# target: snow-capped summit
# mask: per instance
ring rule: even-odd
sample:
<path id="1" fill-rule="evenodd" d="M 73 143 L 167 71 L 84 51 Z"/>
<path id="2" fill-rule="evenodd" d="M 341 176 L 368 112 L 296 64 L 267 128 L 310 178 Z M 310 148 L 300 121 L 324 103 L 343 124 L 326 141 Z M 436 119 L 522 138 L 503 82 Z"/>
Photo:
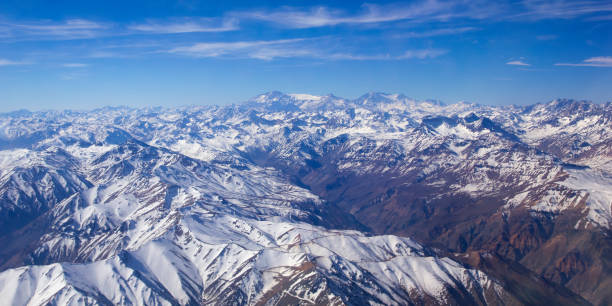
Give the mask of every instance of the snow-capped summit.
<path id="1" fill-rule="evenodd" d="M 401 94 L 390 94 L 378 92 L 371 92 L 361 96 L 355 100 L 355 104 L 366 105 L 370 105 L 382 103 L 392 103 L 403 102 L 408 99 L 405 95 Z"/>
<path id="2" fill-rule="evenodd" d="M 272 91 L 262 94 L 261 94 L 251 99 L 250 101 L 252 101 L 260 103 L 266 103 L 277 102 L 283 100 L 290 99 L 291 97 L 290 96 L 278 91 Z"/>
<path id="3" fill-rule="evenodd" d="M 561 100 L 533 106 L 496 107 L 466 103 L 448 104 L 414 100 L 399 94 L 368 93 L 356 99 L 270 92 L 238 105 L 168 108 L 104 108 L 91 111 L 21 112 L 0 115 L 0 269 L 0 295 L 12 304 L 419 304 L 530 304 L 546 299 L 558 304 L 596 303 L 606 299 L 605 255 L 612 218 L 612 149 L 611 105 Z"/>

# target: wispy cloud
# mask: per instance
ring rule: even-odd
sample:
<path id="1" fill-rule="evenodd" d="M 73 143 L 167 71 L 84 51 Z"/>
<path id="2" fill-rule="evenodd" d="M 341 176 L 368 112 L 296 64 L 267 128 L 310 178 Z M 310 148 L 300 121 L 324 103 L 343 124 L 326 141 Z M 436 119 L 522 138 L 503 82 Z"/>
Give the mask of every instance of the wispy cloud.
<path id="1" fill-rule="evenodd" d="M 64 67 L 69 68 L 84 68 L 89 66 L 88 64 L 82 63 L 66 63 L 61 65 Z"/>
<path id="2" fill-rule="evenodd" d="M 443 49 L 427 48 L 428 44 L 420 44 L 417 38 L 423 38 L 454 35 L 480 30 L 495 21 L 521 22 L 554 18 L 604 18 L 612 13 L 612 4 L 605 1 L 582 0 L 578 1 L 550 0 L 500 1 L 496 2 L 480 0 L 418 0 L 411 2 L 400 2 L 388 4 L 365 4 L 355 10 L 336 8 L 326 6 L 294 7 L 288 6 L 277 8 L 224 12 L 214 17 L 177 17 L 128 22 L 119 21 L 103 22 L 85 19 L 22 21 L 0 21 L 0 41 L 5 42 L 28 40 L 57 40 L 62 42 L 51 46 L 64 52 L 68 55 L 60 59 L 60 53 L 41 45 L 33 46 L 42 54 L 52 54 L 58 64 L 67 61 L 85 61 L 85 57 L 106 58 L 124 58 L 143 57 L 161 53 L 195 57 L 205 57 L 250 58 L 268 60 L 280 58 L 305 58 L 339 60 L 390 60 L 435 58 L 449 52 Z M 349 35 L 360 36 L 364 40 L 357 45 L 354 41 L 341 46 L 332 39 L 320 41 L 321 37 L 305 39 L 295 38 L 298 29 L 328 27 L 333 26 L 351 27 Z M 252 41 L 219 42 L 212 40 L 208 42 L 206 36 L 219 37 L 200 33 L 219 33 L 239 30 L 236 36 L 254 35 Z M 608 64 L 593 58 L 580 63 L 558 63 L 567 66 L 607 66 Z M 414 38 L 414 44 L 403 46 L 407 51 L 396 48 L 401 44 L 391 39 L 398 38 Z M 393 30 L 379 36 L 363 30 L 384 26 Z M 255 23 L 256 30 L 264 32 L 273 27 L 283 28 L 268 31 L 265 35 L 254 34 L 246 29 Z M 342 36 L 344 29 L 335 29 L 331 32 L 321 28 L 317 33 Z M 530 66 L 522 58 L 505 63 L 516 66 Z M 534 37 L 539 40 L 555 40 L 557 35 L 541 35 Z M 1 66 L 17 65 L 11 61 L 0 61 Z M 394 52 L 386 54 L 385 46 L 390 46 Z M 78 63 L 72 63 L 66 68 L 79 68 Z M 91 39 L 68 43 L 63 40 Z M 181 33 L 195 33 L 191 35 L 168 35 Z M 475 22 L 475 20 L 487 20 L 487 22 Z"/>
<path id="3" fill-rule="evenodd" d="M 124 24 L 116 24 L 99 22 L 85 19 L 72 19 L 61 21 L 42 20 L 26 22 L 14 22 L 0 21 L 0 38 L 7 40 L 19 41 L 28 40 L 65 40 L 88 39 L 103 37 L 110 37 L 127 36 L 135 34 L 163 34 L 186 33 L 209 32 L 222 32 L 238 30 L 238 20 L 234 18 L 172 18 L 165 20 L 152 20 L 145 23 L 128 25 Z"/>
<path id="4" fill-rule="evenodd" d="M 475 27 L 452 27 L 450 28 L 443 28 L 425 31 L 419 32 L 411 32 L 403 34 L 398 35 L 395 37 L 410 38 L 420 38 L 440 36 L 453 35 L 465 33 L 475 31 L 479 29 Z"/>
<path id="5" fill-rule="evenodd" d="M 287 50 L 293 43 L 301 41 L 303 39 L 290 39 L 286 40 L 256 41 L 219 42 L 207 42 L 197 43 L 190 46 L 176 47 L 166 52 L 185 55 L 196 57 L 217 57 L 229 55 L 240 55 L 254 58 L 267 59 L 277 57 L 288 57 L 284 54 L 291 55 L 288 53 L 273 52 L 277 50 L 281 50 L 279 47 L 283 46 Z"/>
<path id="6" fill-rule="evenodd" d="M 25 62 L 15 61 L 4 59 L 0 59 L 0 66 L 10 66 L 21 65 L 25 65 L 29 63 Z"/>
<path id="7" fill-rule="evenodd" d="M 63 80 L 75 80 L 84 78 L 88 76 L 88 73 L 81 70 L 77 71 L 72 71 L 59 74 L 59 78 Z"/>
<path id="8" fill-rule="evenodd" d="M 321 56 L 323 58 L 335 60 L 360 60 L 364 61 L 369 60 L 392 60 L 415 59 L 423 59 L 434 58 L 443 55 L 449 52 L 447 50 L 437 49 L 418 49 L 414 50 L 407 50 L 402 53 L 397 55 L 387 54 L 359 55 L 360 54 L 333 53 Z"/>
<path id="9" fill-rule="evenodd" d="M 598 57 L 593 57 L 583 60 L 583 62 L 579 63 L 557 63 L 554 65 L 559 66 L 576 66 L 597 67 L 612 67 L 612 57 L 608 56 L 600 56 Z"/>
<path id="10" fill-rule="evenodd" d="M 403 20 L 417 20 L 421 22 L 435 20 L 446 20 L 463 17 L 478 19 L 489 17 L 498 11 L 496 6 L 492 5 L 483 6 L 479 5 L 480 1 L 449 1 L 425 0 L 408 5 L 404 4 L 390 4 L 384 5 L 364 4 L 360 12 L 351 14 L 341 10 L 323 6 L 307 8 L 285 7 L 274 10 L 263 10 L 244 12 L 234 12 L 230 14 L 239 18 L 275 23 L 290 28 L 308 28 L 349 24 L 367 24 L 398 21 Z"/>
<path id="11" fill-rule="evenodd" d="M 539 20 L 544 19 L 571 19 L 587 15 L 604 13 L 608 12 L 612 12 L 612 4 L 608 1 L 574 1 L 558 0 L 554 1 L 548 0 L 524 0 L 522 3 L 525 9 L 524 12 L 516 14 L 514 18 Z"/>
<path id="12" fill-rule="evenodd" d="M 109 26 L 105 24 L 83 19 L 71 19 L 62 22 L 46 21 L 41 21 L 26 23 L 16 23 L 4 22 L 0 23 L 4 38 L 5 37 L 21 40 L 22 39 L 27 40 L 31 39 L 42 40 L 67 40 L 89 38 L 97 37 L 105 33 Z"/>
<path id="13" fill-rule="evenodd" d="M 410 3 L 401 2 L 386 4 L 364 4 L 357 11 L 353 11 L 325 6 L 297 7 L 286 6 L 278 8 L 246 11 L 229 11 L 214 17 L 179 17 L 149 20 L 141 23 L 110 23 L 78 18 L 61 21 L 53 20 L 24 21 L 14 22 L 0 19 L 0 37 L 21 40 L 32 39 L 65 40 L 94 38 L 102 36 L 122 36 L 134 34 L 158 34 L 223 32 L 240 30 L 239 23 L 250 21 L 273 24 L 286 28 L 296 29 L 346 25 L 369 25 L 407 20 L 411 23 L 448 22 L 458 19 L 520 21 L 550 19 L 567 19 L 584 17 L 588 20 L 610 20 L 612 11 L 612 3 L 608 1 L 583 0 L 579 1 L 557 0 L 524 0 L 519 2 L 472 0 L 418 0 Z M 421 33 L 411 33 L 412 37 L 425 37 L 456 34 L 476 30 L 472 27 L 459 27 L 454 29 L 442 29 Z"/>
<path id="14" fill-rule="evenodd" d="M 515 61 L 510 61 L 506 63 L 507 65 L 520 66 L 529 66 L 531 65 L 521 60 L 513 60 Z"/>
<path id="15" fill-rule="evenodd" d="M 364 4 L 359 12 L 350 12 L 325 6 L 305 7 L 293 7 L 287 6 L 275 9 L 235 12 L 227 14 L 240 19 L 272 23 L 289 28 L 308 28 L 345 25 L 373 24 L 406 20 L 420 23 L 440 21 L 444 22 L 456 19 L 491 20 L 502 20 L 517 21 L 551 19 L 569 19 L 587 16 L 594 18 L 607 18 L 599 15 L 612 12 L 612 3 L 604 1 L 527 0 L 520 2 L 451 0 L 447 1 L 431 0 L 423 0 L 406 4 L 401 2 L 381 5 L 373 4 Z"/>
<path id="16" fill-rule="evenodd" d="M 177 20 L 163 21 L 150 21 L 146 23 L 129 26 L 128 29 L 139 32 L 162 34 L 188 33 L 207 32 L 221 32 L 234 31 L 239 29 L 237 19 L 233 18 L 220 19 L 212 18 L 182 18 Z"/>
<path id="17" fill-rule="evenodd" d="M 334 50 L 317 47 L 320 44 L 315 44 L 312 39 L 290 39 L 286 40 L 256 41 L 220 42 L 207 42 L 174 48 L 167 51 L 169 53 L 193 57 L 209 57 L 250 58 L 264 60 L 270 60 L 280 58 L 309 58 L 327 60 L 390 60 L 413 59 L 422 59 L 433 58 L 445 54 L 446 50 L 433 49 L 411 50 L 404 51 L 403 53 L 394 55 L 390 54 L 360 54 L 334 51 Z"/>
<path id="18" fill-rule="evenodd" d="M 542 41 L 546 41 L 555 40 L 559 37 L 556 35 L 540 35 L 536 36 L 536 39 Z"/>

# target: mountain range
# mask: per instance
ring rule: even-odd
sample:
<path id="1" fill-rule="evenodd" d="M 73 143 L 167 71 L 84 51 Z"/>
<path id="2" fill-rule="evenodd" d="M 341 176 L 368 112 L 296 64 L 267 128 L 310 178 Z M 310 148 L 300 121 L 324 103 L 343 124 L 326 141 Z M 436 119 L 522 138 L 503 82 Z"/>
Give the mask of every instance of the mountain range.
<path id="1" fill-rule="evenodd" d="M 0 246 L 0 296 L 10 305 L 82 304 L 117 305 L 286 305 L 375 305 L 531 305 L 546 302 L 561 305 L 612 305 L 611 231 L 612 217 L 612 105 L 564 99 L 526 106 L 489 106 L 463 102 L 447 105 L 438 101 L 420 101 L 398 94 L 368 93 L 356 99 L 270 92 L 236 105 L 165 108 L 106 107 L 89 111 L 22 111 L 0 114 Z"/>

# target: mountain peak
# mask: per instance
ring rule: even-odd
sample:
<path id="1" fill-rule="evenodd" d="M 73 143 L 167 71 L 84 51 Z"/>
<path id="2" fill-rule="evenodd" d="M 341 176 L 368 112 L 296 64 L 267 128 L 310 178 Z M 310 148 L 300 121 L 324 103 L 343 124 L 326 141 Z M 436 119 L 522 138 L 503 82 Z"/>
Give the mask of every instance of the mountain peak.
<path id="1" fill-rule="evenodd" d="M 380 103 L 390 103 L 399 101 L 403 101 L 407 99 L 406 95 L 400 94 L 390 94 L 382 92 L 370 92 L 361 96 L 355 100 L 359 104 L 368 105 Z"/>
<path id="2" fill-rule="evenodd" d="M 319 96 L 308 94 L 301 94 L 295 93 L 293 94 L 289 94 L 287 95 L 296 100 L 305 101 L 320 101 L 325 97 L 323 96 Z"/>
<path id="3" fill-rule="evenodd" d="M 271 91 L 259 95 L 249 100 L 250 101 L 252 101 L 262 103 L 276 102 L 282 99 L 289 97 L 289 96 L 282 92 L 278 91 Z"/>

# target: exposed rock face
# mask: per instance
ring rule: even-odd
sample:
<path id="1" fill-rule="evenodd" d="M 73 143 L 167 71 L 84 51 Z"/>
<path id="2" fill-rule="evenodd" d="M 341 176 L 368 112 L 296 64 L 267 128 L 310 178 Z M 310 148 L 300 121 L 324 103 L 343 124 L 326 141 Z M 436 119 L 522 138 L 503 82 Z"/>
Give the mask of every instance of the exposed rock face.
<path id="1" fill-rule="evenodd" d="M 612 194 L 612 105 L 563 100 L 526 107 L 491 107 L 461 103 L 451 105 L 414 101 L 402 95 L 368 94 L 353 101 L 331 96 L 290 95 L 274 92 L 237 106 L 166 109 L 107 108 L 88 112 L 21 113 L 1 116 L 0 187 L 0 239 L 1 295 L 11 297 L 14 303 L 31 303 L 264 304 L 530 304 L 546 299 L 557 304 L 611 304 L 610 233 Z"/>

